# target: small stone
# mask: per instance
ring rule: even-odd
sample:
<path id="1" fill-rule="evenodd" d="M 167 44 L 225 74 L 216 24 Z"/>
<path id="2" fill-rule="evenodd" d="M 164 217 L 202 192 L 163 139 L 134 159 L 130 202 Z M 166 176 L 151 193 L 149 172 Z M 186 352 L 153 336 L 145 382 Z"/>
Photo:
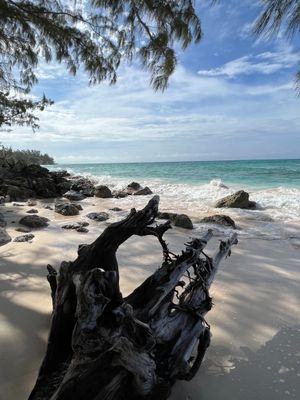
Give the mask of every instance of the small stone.
<path id="1" fill-rule="evenodd" d="M 71 190 L 67 192 L 62 196 L 72 201 L 80 201 L 86 198 L 86 196 L 84 194 L 77 192 L 73 190 Z"/>
<path id="2" fill-rule="evenodd" d="M 38 210 L 36 209 L 31 209 L 26 212 L 26 213 L 33 214 L 38 213 Z"/>
<path id="3" fill-rule="evenodd" d="M 23 233 L 29 233 L 30 231 L 30 229 L 28 228 L 22 227 L 18 227 L 20 228 L 16 228 L 15 231 Z"/>
<path id="4" fill-rule="evenodd" d="M 43 208 L 50 210 L 53 210 L 53 207 L 49 206 L 51 205 L 47 205 Z"/>
<path id="5" fill-rule="evenodd" d="M 83 233 L 87 233 L 90 231 L 86 228 L 81 226 L 82 227 L 79 227 L 75 230 L 78 232 Z"/>
<path id="6" fill-rule="evenodd" d="M 75 204 L 69 203 L 63 203 L 61 204 L 56 204 L 55 207 L 55 212 L 56 212 L 65 216 L 72 216 L 77 215 L 79 214 L 79 210 L 77 206 Z"/>
<path id="7" fill-rule="evenodd" d="M 19 207 L 24 207 L 25 205 L 26 204 L 14 203 L 11 205 Z"/>
<path id="8" fill-rule="evenodd" d="M 99 198 L 110 198 L 112 197 L 112 193 L 110 189 L 107 186 L 103 185 L 99 185 L 95 187 L 95 190 L 94 195 Z"/>
<path id="9" fill-rule="evenodd" d="M 101 222 L 107 220 L 109 218 L 109 214 L 108 214 L 105 212 L 92 212 L 88 214 L 87 213 L 86 217 L 98 222 Z"/>
<path id="10" fill-rule="evenodd" d="M 116 207 L 108 209 L 111 211 L 119 212 L 120 211 L 124 211 L 122 209 L 118 207 Z"/>
<path id="11" fill-rule="evenodd" d="M 8 243 L 12 240 L 10 236 L 6 231 L 4 228 L 0 228 L 0 246 L 4 245 Z"/>
<path id="12" fill-rule="evenodd" d="M 228 227 L 232 227 L 234 230 L 236 227 L 235 223 L 229 216 L 225 215 L 219 214 L 218 215 L 214 215 L 202 218 L 199 222 L 202 223 L 208 223 L 215 224 Z"/>
<path id="13" fill-rule="evenodd" d="M 27 242 L 32 240 L 35 236 L 32 234 L 25 234 L 27 235 L 22 235 L 15 238 L 14 241 L 15 242 Z"/>

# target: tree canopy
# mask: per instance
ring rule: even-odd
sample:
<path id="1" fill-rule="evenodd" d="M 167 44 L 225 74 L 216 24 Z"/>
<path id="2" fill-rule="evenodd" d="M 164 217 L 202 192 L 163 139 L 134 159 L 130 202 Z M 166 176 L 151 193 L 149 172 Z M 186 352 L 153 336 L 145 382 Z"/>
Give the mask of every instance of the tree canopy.
<path id="1" fill-rule="evenodd" d="M 164 90 L 167 86 L 169 77 L 173 72 L 177 62 L 175 48 L 176 42 L 183 50 L 193 42 L 198 42 L 202 37 L 201 25 L 192 0 L 88 0 L 83 3 L 78 1 L 40 0 L 0 0 L 0 125 L 23 124 L 38 127 L 37 119 L 32 112 L 36 109 L 42 109 L 51 102 L 45 97 L 39 101 L 24 97 L 38 81 L 37 66 L 42 62 L 56 61 L 64 64 L 69 72 L 75 75 L 80 67 L 88 74 L 90 84 L 100 83 L 105 80 L 112 84 L 116 82 L 118 69 L 122 60 L 130 62 L 138 58 L 143 68 L 150 73 L 150 83 L 155 90 Z"/>
<path id="2" fill-rule="evenodd" d="M 39 165 L 51 165 L 55 163 L 53 158 L 48 155 L 47 153 L 43 154 L 38 150 L 14 150 L 10 147 L 5 147 L 0 144 L 0 161 L 2 162 L 5 160 L 13 160 L 13 162 L 19 161 L 26 165 L 36 164 Z"/>
<path id="3" fill-rule="evenodd" d="M 289 38 L 300 32 L 300 0 L 260 0 L 263 6 L 263 10 L 257 20 L 254 27 L 254 32 L 259 36 L 265 36 L 269 37 L 278 34 L 281 28 L 285 35 Z M 296 75 L 297 89 L 300 95 L 300 69 Z"/>

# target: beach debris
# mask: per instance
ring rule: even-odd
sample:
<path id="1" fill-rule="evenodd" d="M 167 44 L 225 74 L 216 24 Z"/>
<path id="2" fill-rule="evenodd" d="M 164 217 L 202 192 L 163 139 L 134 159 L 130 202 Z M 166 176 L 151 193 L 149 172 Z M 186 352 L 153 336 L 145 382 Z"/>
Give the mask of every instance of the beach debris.
<path id="1" fill-rule="evenodd" d="M 95 221 L 100 222 L 104 221 L 108 219 L 109 219 L 109 214 L 105 212 L 92 212 L 88 214 L 87 213 L 86 217 Z"/>
<path id="2" fill-rule="evenodd" d="M 71 216 L 78 215 L 80 210 L 79 211 L 78 205 L 71 203 L 58 203 L 60 204 L 55 204 L 55 212 L 65 216 Z"/>
<path id="3" fill-rule="evenodd" d="M 24 216 L 24 217 L 20 219 L 19 223 L 22 225 L 32 228 L 39 228 L 48 226 L 49 219 L 47 218 L 36 215 L 27 215 L 29 216 Z"/>
<path id="4" fill-rule="evenodd" d="M 214 207 L 217 208 L 232 208 L 251 209 L 255 209 L 256 207 L 256 202 L 252 201 L 249 201 L 249 194 L 243 190 L 241 190 L 231 195 L 229 195 L 217 201 Z"/>
<path id="5" fill-rule="evenodd" d="M 165 400 L 170 396 L 171 389 L 177 380 L 191 380 L 198 371 L 210 342 L 210 327 L 205 318 L 212 305 L 209 289 L 218 270 L 220 262 L 230 254 L 232 245 L 237 243 L 237 236 L 234 232 L 228 239 L 222 241 L 214 258 L 202 252 L 213 234 L 211 229 L 202 238 L 193 238 L 185 245 L 185 249 L 178 255 L 170 251 L 163 237 L 164 233 L 171 227 L 169 221 L 153 226 L 158 209 L 159 197 L 155 195 L 141 211 L 132 210 L 126 218 L 107 227 L 91 245 L 79 245 L 77 258 L 72 262 L 62 261 L 59 273 L 51 266 L 47 266 L 53 304 L 53 312 L 47 351 L 35 385 L 30 396 L 30 400 L 100 399 Z M 116 256 L 117 248 L 134 235 L 156 237 L 162 249 L 163 261 L 161 266 L 129 295 L 123 298 L 120 291 L 118 262 Z"/>
<path id="6" fill-rule="evenodd" d="M 10 242 L 12 239 L 4 227 L 0 227 L 0 246 L 2 246 Z"/>
<path id="7" fill-rule="evenodd" d="M 36 209 L 31 209 L 27 211 L 26 212 L 26 213 L 33 214 L 40 212 Z"/>
<path id="8" fill-rule="evenodd" d="M 80 201 L 86 198 L 87 197 L 83 194 L 79 192 L 77 192 L 73 190 L 70 190 L 63 194 L 63 196 L 71 201 Z"/>
<path id="9" fill-rule="evenodd" d="M 226 215 L 220 214 L 215 214 L 217 215 L 213 215 L 202 218 L 199 222 L 200 223 L 214 224 L 223 226 L 228 227 L 232 227 L 230 228 L 236 229 L 236 226 L 234 220 L 230 217 Z"/>
<path id="10" fill-rule="evenodd" d="M 110 198 L 112 197 L 112 193 L 108 186 L 102 185 L 98 185 L 95 187 L 95 191 L 94 193 L 95 197 L 104 198 Z"/>
<path id="11" fill-rule="evenodd" d="M 32 234 L 24 234 L 26 235 L 22 235 L 17 237 L 12 241 L 17 242 L 28 242 L 32 240 L 35 236 Z"/>

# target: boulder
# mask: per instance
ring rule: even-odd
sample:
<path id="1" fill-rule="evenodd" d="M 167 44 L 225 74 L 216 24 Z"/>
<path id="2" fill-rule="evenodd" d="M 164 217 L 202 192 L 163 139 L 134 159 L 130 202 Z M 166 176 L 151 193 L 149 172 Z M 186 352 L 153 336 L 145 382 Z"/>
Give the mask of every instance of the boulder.
<path id="1" fill-rule="evenodd" d="M 36 209 L 31 209 L 26 212 L 26 213 L 33 214 L 38 213 L 38 210 Z"/>
<path id="2" fill-rule="evenodd" d="M 41 217 L 37 215 L 29 215 L 20 219 L 19 223 L 30 228 L 38 228 L 45 227 L 49 225 L 48 222 L 50 220 L 44 217 Z"/>
<path id="3" fill-rule="evenodd" d="M 95 221 L 100 222 L 107 220 L 109 218 L 109 214 L 108 214 L 105 212 L 92 212 L 86 215 L 86 217 Z"/>
<path id="4" fill-rule="evenodd" d="M 239 191 L 231 195 L 225 197 L 217 201 L 215 205 L 215 208 L 232 208 L 251 209 L 255 209 L 256 205 L 256 203 L 252 201 L 249 201 L 249 194 L 246 192 L 242 190 Z"/>
<path id="5" fill-rule="evenodd" d="M 79 211 L 78 206 L 72 203 L 62 203 L 60 204 L 56 204 L 55 207 L 55 212 L 65 216 L 71 216 L 78 215 L 79 213 Z"/>
<path id="6" fill-rule="evenodd" d="M 154 193 L 150 190 L 150 188 L 146 186 L 146 187 L 139 190 L 132 194 L 137 195 L 150 195 Z"/>
<path id="7" fill-rule="evenodd" d="M 14 239 L 14 242 L 27 242 L 32 240 L 35 236 L 32 234 L 27 234 L 19 236 Z"/>
<path id="8" fill-rule="evenodd" d="M 142 189 L 142 187 L 139 183 L 135 182 L 131 182 L 127 187 L 127 189 L 135 191 L 137 191 L 141 189 Z"/>
<path id="9" fill-rule="evenodd" d="M 106 186 L 104 185 L 99 185 L 95 187 L 95 191 L 94 195 L 97 197 L 102 198 L 109 198 L 113 197 L 112 194 L 111 190 Z"/>
<path id="10" fill-rule="evenodd" d="M 86 198 L 87 197 L 83 194 L 79 192 L 73 191 L 75 190 L 71 190 L 67 192 L 62 196 L 72 201 L 80 201 Z"/>
<path id="11" fill-rule="evenodd" d="M 4 228 L 0 228 L 0 246 L 2 246 L 8 243 L 12 240 L 10 236 L 6 231 Z"/>
<path id="12" fill-rule="evenodd" d="M 215 224 L 227 227 L 231 227 L 234 229 L 236 229 L 236 227 L 235 223 L 233 219 L 226 215 L 218 214 L 219 215 L 214 215 L 202 218 L 202 219 L 198 222 L 203 223 Z"/>
<path id="13" fill-rule="evenodd" d="M 174 225 L 177 227 L 179 227 L 187 229 L 193 229 L 193 225 L 191 220 L 187 215 L 183 214 L 177 214 L 174 220 Z"/>
<path id="14" fill-rule="evenodd" d="M 93 182 L 90 179 L 80 176 L 76 177 L 73 177 L 70 182 L 71 183 L 70 188 L 73 191 L 79 192 L 80 193 L 87 197 L 91 197 L 94 195 L 95 189 Z"/>

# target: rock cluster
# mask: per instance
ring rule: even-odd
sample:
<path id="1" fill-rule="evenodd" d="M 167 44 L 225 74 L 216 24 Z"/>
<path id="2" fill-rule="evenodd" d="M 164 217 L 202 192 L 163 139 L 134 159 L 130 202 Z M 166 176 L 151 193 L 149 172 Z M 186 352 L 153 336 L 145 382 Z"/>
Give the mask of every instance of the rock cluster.
<path id="1" fill-rule="evenodd" d="M 57 172 L 51 172 L 47 169 L 37 165 L 26 165 L 20 162 L 15 163 L 10 165 L 6 164 L 0 166 L 0 195 L 5 197 L 7 201 L 19 201 L 26 200 L 30 198 L 48 198 L 59 197 L 70 188 L 70 182 L 65 177 L 67 173 Z"/>

